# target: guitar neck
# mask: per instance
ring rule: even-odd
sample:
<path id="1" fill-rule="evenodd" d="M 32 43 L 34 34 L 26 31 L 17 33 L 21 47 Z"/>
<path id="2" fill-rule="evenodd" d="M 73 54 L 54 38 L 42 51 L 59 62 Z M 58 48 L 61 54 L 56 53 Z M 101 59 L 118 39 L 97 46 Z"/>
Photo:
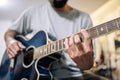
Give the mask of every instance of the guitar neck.
<path id="1" fill-rule="evenodd" d="M 120 29 L 120 18 L 116 18 L 116 19 L 109 21 L 105 23 L 99 25 L 91 28 L 86 31 L 90 34 L 92 38 L 95 38 L 105 34 L 108 33 L 115 31 Z"/>
<path id="2" fill-rule="evenodd" d="M 118 19 L 115 19 L 105 23 L 99 25 L 91 28 L 89 29 L 87 29 L 87 31 L 91 36 L 92 40 L 93 39 L 104 34 L 112 32 L 120 29 L 120 18 L 116 18 Z M 45 57 L 49 55 L 62 50 L 65 49 L 65 45 L 64 44 L 65 38 L 60 40 L 54 41 L 53 42 L 46 45 L 44 45 L 36 49 L 35 50 L 34 55 L 34 59 L 39 58 Z M 77 32 L 77 35 L 81 35 L 80 31 L 78 34 Z M 67 38 L 69 38 L 68 36 Z"/>

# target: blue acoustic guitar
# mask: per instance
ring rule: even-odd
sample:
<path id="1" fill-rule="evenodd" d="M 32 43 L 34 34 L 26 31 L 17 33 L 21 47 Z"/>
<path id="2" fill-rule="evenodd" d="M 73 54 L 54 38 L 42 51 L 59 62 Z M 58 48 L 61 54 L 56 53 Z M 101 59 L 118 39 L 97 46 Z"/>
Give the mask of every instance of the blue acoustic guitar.
<path id="1" fill-rule="evenodd" d="M 22 43 L 25 47 L 27 47 L 23 53 L 25 54 L 20 58 L 22 59 L 22 63 L 17 64 L 15 67 L 15 73 L 14 71 L 15 75 L 13 76 L 15 76 L 15 80 L 20 80 L 18 79 L 23 80 L 51 80 L 53 79 L 52 75 L 50 71 L 50 65 L 56 61 L 58 61 L 61 55 L 60 55 L 59 51 L 64 48 L 63 41 L 63 40 L 53 42 L 51 41 L 53 40 L 49 39 L 48 34 L 44 31 L 39 31 L 33 38 L 29 40 L 24 37 L 25 36 L 20 35 L 16 36 L 16 39 Z M 23 60 L 22 58 L 23 56 Z"/>
<path id="2" fill-rule="evenodd" d="M 26 48 L 23 53 L 23 54 L 18 55 L 16 59 L 15 60 L 14 68 L 13 73 L 14 73 L 13 76 L 14 80 L 52 80 L 54 76 L 53 77 L 51 71 L 50 73 L 50 68 L 53 63 L 54 65 L 54 62 L 58 61 L 61 56 L 60 52 L 59 51 L 63 50 L 65 48 L 64 44 L 65 38 L 60 40 L 54 41 L 50 40 L 48 35 L 47 32 L 43 31 L 39 31 L 33 38 L 29 40 L 24 37 L 25 36 L 20 35 L 15 38 L 22 43 Z M 87 31 L 91 36 L 93 39 L 99 36 L 109 32 L 115 31 L 120 29 L 120 18 L 118 18 L 113 20 L 102 24 L 95 27 L 93 27 L 89 29 L 87 29 Z M 81 35 L 81 33 L 77 33 L 77 35 Z M 67 38 L 69 38 L 68 36 Z"/>

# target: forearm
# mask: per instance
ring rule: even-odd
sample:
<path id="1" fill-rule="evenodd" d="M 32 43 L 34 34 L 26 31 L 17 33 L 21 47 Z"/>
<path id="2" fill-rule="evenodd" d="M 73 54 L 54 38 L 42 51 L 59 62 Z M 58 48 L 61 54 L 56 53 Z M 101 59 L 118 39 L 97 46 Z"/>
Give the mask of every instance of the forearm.
<path id="1" fill-rule="evenodd" d="M 5 39 L 6 44 L 9 44 L 10 41 L 14 40 L 16 33 L 15 31 L 9 30 L 5 33 L 4 37 L 4 41 Z"/>

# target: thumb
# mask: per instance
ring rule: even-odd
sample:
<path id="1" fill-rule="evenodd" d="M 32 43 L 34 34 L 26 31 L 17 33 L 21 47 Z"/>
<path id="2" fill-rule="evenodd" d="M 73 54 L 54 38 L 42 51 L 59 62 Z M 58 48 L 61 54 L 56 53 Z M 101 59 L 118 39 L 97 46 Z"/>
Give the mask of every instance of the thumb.
<path id="1" fill-rule="evenodd" d="M 20 42 L 18 42 L 18 46 L 22 49 L 23 49 L 27 48 Z"/>

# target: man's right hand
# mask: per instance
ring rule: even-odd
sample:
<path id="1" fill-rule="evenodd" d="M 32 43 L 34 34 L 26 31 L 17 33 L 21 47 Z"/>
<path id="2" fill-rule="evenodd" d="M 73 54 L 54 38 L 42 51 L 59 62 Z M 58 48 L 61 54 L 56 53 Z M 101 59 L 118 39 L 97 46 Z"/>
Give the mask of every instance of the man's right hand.
<path id="1" fill-rule="evenodd" d="M 15 55 L 19 55 L 17 54 L 21 53 L 21 50 L 22 52 L 24 48 L 25 50 L 25 46 L 20 42 L 14 39 L 13 39 L 7 42 L 7 51 L 9 58 L 13 58 L 17 56 Z"/>

